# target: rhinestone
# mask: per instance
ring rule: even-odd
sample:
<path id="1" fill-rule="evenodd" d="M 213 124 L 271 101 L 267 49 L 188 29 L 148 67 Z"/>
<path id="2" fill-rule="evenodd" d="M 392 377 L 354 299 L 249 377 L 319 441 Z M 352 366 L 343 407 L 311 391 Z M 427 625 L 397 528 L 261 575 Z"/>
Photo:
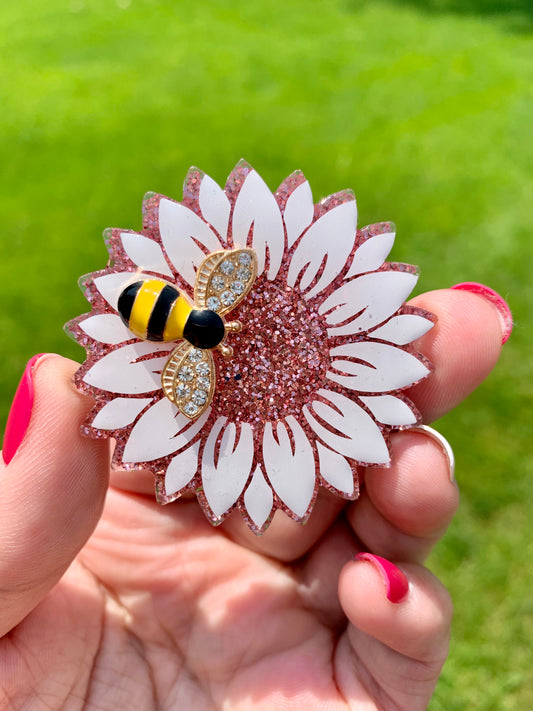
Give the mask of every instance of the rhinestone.
<path id="1" fill-rule="evenodd" d="M 175 391 L 176 396 L 180 398 L 183 398 L 189 395 L 190 391 L 190 387 L 184 383 L 183 382 L 179 382 L 176 386 Z"/>
<path id="2" fill-rule="evenodd" d="M 245 288 L 244 284 L 240 281 L 236 281 L 231 284 L 231 290 L 237 295 L 239 295 L 243 293 Z"/>
<path id="3" fill-rule="evenodd" d="M 207 308 L 213 311 L 217 311 L 220 308 L 221 304 L 220 300 L 217 296 L 212 296 L 207 299 Z"/>
<path id="4" fill-rule="evenodd" d="M 244 282 L 247 282 L 251 277 L 251 270 L 246 267 L 240 267 L 237 271 L 236 275 L 238 279 Z"/>
<path id="5" fill-rule="evenodd" d="M 225 286 L 225 281 L 223 277 L 219 274 L 217 274 L 213 276 L 213 277 L 210 284 L 211 288 L 215 291 L 221 291 Z"/>
<path id="6" fill-rule="evenodd" d="M 198 411 L 198 407 L 194 402 L 190 401 L 188 402 L 187 402 L 183 409 L 186 415 L 192 416 L 196 414 Z"/>
<path id="7" fill-rule="evenodd" d="M 198 377 L 196 382 L 199 388 L 201 388 L 205 390 L 209 390 L 210 386 L 210 380 L 206 377 L 202 376 Z"/>
<path id="8" fill-rule="evenodd" d="M 250 265 L 252 260 L 250 254 L 246 252 L 242 252 L 244 253 L 239 254 L 238 259 L 239 264 L 244 265 Z"/>
<path id="9" fill-rule="evenodd" d="M 230 275 L 233 274 L 235 267 L 232 261 L 228 260 L 224 260 L 220 265 L 219 268 L 222 273 L 226 275 Z"/>
<path id="10" fill-rule="evenodd" d="M 207 364 L 204 360 L 196 365 L 196 371 L 197 375 L 203 376 L 207 376 L 209 374 L 210 370 L 208 363 Z"/>
<path id="11" fill-rule="evenodd" d="M 206 391 L 200 389 L 196 389 L 193 393 L 192 397 L 194 401 L 197 405 L 201 405 L 205 404 L 206 401 L 208 396 Z"/>
<path id="12" fill-rule="evenodd" d="M 203 356 L 202 352 L 200 349 L 194 348 L 196 349 L 191 350 L 188 355 L 187 357 L 189 361 L 193 362 L 197 362 L 201 360 Z"/>
<path id="13" fill-rule="evenodd" d="M 193 380 L 194 375 L 193 371 L 190 367 L 186 366 L 183 366 L 178 372 L 178 379 L 184 382 L 189 382 Z"/>
<path id="14" fill-rule="evenodd" d="M 220 299 L 225 306 L 229 306 L 234 303 L 235 297 L 235 296 L 230 290 L 222 292 Z"/>

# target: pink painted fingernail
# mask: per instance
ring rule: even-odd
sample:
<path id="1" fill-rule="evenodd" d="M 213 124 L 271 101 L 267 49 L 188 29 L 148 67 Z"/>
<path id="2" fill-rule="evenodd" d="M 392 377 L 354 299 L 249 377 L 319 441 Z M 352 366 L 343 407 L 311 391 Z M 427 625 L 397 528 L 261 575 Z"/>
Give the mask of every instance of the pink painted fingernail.
<path id="1" fill-rule="evenodd" d="M 366 561 L 372 563 L 382 577 L 386 590 L 386 595 L 389 601 L 393 603 L 399 603 L 407 596 L 409 588 L 408 580 L 406 576 L 400 569 L 384 558 L 367 552 L 361 552 L 355 556 L 355 561 Z"/>
<path id="2" fill-rule="evenodd" d="M 38 354 L 29 360 L 27 364 L 13 399 L 6 426 L 3 445 L 2 454 L 5 463 L 8 465 L 13 458 L 21 443 L 27 430 L 30 420 L 34 398 L 33 378 L 35 370 L 35 364 L 45 354 Z"/>
<path id="3" fill-rule="evenodd" d="M 480 296 L 489 302 L 497 310 L 500 317 L 502 332 L 502 345 L 508 340 L 513 328 L 513 323 L 512 314 L 509 306 L 505 300 L 494 290 L 482 284 L 473 282 L 467 282 L 454 285 L 451 289 L 468 291 Z"/>

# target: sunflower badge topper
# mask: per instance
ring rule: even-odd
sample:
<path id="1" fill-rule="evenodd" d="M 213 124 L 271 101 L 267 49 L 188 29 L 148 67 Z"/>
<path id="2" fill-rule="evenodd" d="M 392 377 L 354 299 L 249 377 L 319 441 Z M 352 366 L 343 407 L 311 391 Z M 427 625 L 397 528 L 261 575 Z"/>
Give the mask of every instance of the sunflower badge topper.
<path id="1" fill-rule="evenodd" d="M 391 222 L 356 229 L 356 200 L 350 191 L 339 192 L 314 205 L 310 186 L 301 172 L 291 174 L 273 195 L 252 166 L 242 160 L 230 175 L 224 189 L 195 167 L 187 174 L 181 203 L 150 192 L 144 200 L 142 233 L 112 228 L 104 233 L 110 257 L 108 267 L 79 281 L 92 310 L 67 324 L 68 332 L 87 349 L 87 359 L 74 377 L 77 387 L 97 401 L 82 429 L 87 436 L 116 438 L 113 465 L 121 469 L 150 469 L 154 474 L 157 501 L 165 504 L 193 491 L 209 520 L 217 525 L 237 507 L 254 533 L 264 532 L 277 508 L 301 523 L 310 516 L 320 485 L 348 500 L 358 497 L 358 466 L 390 464 L 390 432 L 420 425 L 421 416 L 403 392 L 427 376 L 432 366 L 410 343 L 432 328 L 435 319 L 430 313 L 404 304 L 418 280 L 416 267 L 385 262 L 396 236 Z"/>

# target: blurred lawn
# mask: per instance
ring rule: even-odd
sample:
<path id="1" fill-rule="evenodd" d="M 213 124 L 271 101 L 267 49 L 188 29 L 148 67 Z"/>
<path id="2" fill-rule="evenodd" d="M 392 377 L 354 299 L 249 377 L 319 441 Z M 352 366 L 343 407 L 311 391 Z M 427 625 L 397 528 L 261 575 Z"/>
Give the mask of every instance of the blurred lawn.
<path id="1" fill-rule="evenodd" d="M 532 367 L 526 353 L 533 300 L 531 210 L 533 202 L 533 6 L 529 0 L 413 0 L 381 2 L 346 0 L 243 1 L 205 0 L 201 3 L 155 0 L 20 0 L 0 7 L 0 141 L 2 170 L 0 260 L 1 425 L 25 361 L 36 352 L 55 351 L 82 360 L 82 350 L 64 337 L 61 324 L 88 308 L 75 283 L 81 274 L 103 267 L 107 256 L 100 233 L 107 226 L 141 229 L 141 196 L 150 189 L 180 199 L 182 180 L 189 165 L 198 165 L 222 183 L 239 157 L 247 157 L 274 189 L 291 170 L 303 168 L 318 198 L 347 186 L 356 189 L 361 225 L 386 218 L 397 222 L 399 236 L 393 257 L 421 265 L 421 291 L 468 280 L 487 282 L 509 299 L 517 325 L 495 372 L 476 394 L 438 425 L 455 446 L 463 502 L 459 515 L 430 563 L 450 588 L 457 607 L 451 656 L 430 709 L 436 711 L 533 709 L 533 466 L 530 452 Z"/>

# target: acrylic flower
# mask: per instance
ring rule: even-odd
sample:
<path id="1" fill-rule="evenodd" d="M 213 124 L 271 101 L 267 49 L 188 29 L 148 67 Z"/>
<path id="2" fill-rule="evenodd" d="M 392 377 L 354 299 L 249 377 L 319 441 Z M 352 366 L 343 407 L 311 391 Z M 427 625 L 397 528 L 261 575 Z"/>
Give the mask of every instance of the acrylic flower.
<path id="1" fill-rule="evenodd" d="M 111 259 L 107 268 L 84 277 L 80 282 L 93 311 L 69 322 L 68 331 L 87 349 L 87 359 L 76 375 L 76 386 L 97 400 L 82 431 L 92 437 L 115 437 L 114 466 L 124 469 L 149 469 L 155 474 L 157 499 L 165 504 L 193 490 L 208 518 L 217 525 L 237 506 L 253 531 L 265 531 L 276 508 L 302 523 L 309 517 L 320 485 L 348 500 L 358 496 L 357 466 L 390 464 L 389 432 L 420 424 L 420 414 L 403 392 L 427 376 L 432 366 L 409 344 L 433 327 L 434 316 L 404 303 L 417 281 L 417 270 L 409 265 L 385 262 L 396 237 L 392 223 L 382 223 L 356 230 L 356 200 L 350 191 L 339 192 L 314 205 L 310 185 L 300 172 L 293 173 L 273 195 L 258 174 L 242 160 L 230 175 L 224 190 L 198 169 L 188 171 L 181 203 L 150 192 L 144 200 L 142 233 L 112 228 L 104 233 Z M 244 324 L 241 332 L 227 336 L 234 352 L 230 359 L 215 351 L 217 383 L 211 406 L 196 420 L 187 419 L 161 391 L 161 372 L 177 344 L 147 342 L 132 334 L 116 312 L 119 295 L 135 273 L 162 279 L 192 297 L 197 268 L 209 253 L 238 247 L 252 247 L 258 260 L 258 276 L 249 295 L 230 315 Z"/>

